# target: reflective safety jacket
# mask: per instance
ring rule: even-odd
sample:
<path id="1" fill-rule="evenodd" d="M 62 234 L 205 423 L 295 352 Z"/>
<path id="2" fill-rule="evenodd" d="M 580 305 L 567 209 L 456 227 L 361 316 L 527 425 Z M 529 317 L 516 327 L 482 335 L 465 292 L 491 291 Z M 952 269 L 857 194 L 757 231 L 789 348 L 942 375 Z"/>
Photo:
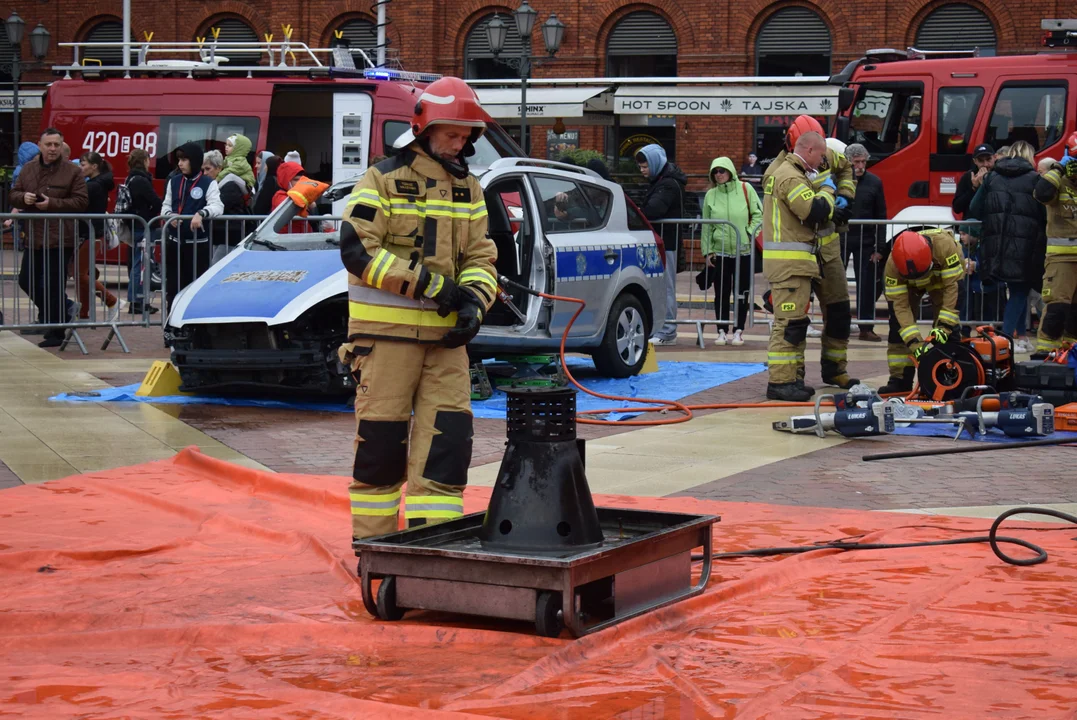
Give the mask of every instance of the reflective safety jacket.
<path id="1" fill-rule="evenodd" d="M 820 192 L 826 179 L 831 178 L 837 187 L 837 195 L 846 198 L 851 205 L 856 197 L 856 180 L 852 165 L 844 155 L 828 147 L 818 170 L 811 180 L 811 186 L 814 191 Z M 839 238 L 838 232 L 846 232 L 847 226 L 836 228 L 833 222 L 826 222 L 815 230 L 820 248 L 825 248 L 820 251 L 824 262 L 840 256 L 840 245 L 829 246 Z M 783 150 L 771 164 L 764 178 L 783 161 L 788 153 Z"/>
<path id="2" fill-rule="evenodd" d="M 921 278 L 904 278 L 898 272 L 892 254 L 887 260 L 884 270 L 884 291 L 886 299 L 892 306 L 902 341 L 910 347 L 923 342 L 916 320 L 916 314 L 909 296 L 910 288 L 917 292 L 916 309 L 919 310 L 919 299 L 924 292 L 935 293 L 941 292 L 942 300 L 935 326 L 940 327 L 951 333 L 958 327 L 960 319 L 958 314 L 959 282 L 965 277 L 965 260 L 960 245 L 949 230 L 935 229 L 920 231 L 931 243 L 933 263 L 931 270 Z"/>
<path id="3" fill-rule="evenodd" d="M 834 196 L 829 186 L 818 192 L 812 188 L 802 158 L 791 153 L 786 155 L 779 166 L 764 178 L 763 231 L 763 271 L 769 282 L 780 282 L 793 277 L 819 277 L 819 268 L 816 256 L 818 249 L 816 228 L 832 219 L 834 204 Z"/>
<path id="4" fill-rule="evenodd" d="M 430 343 L 438 343 L 457 322 L 457 312 L 440 318 L 435 301 L 425 298 L 419 281 L 423 271 L 450 278 L 460 287 L 469 289 L 478 299 L 485 314 L 496 297 L 495 263 L 497 254 L 494 242 L 487 237 L 487 212 L 481 187 L 476 177 L 455 178 L 414 143 L 399 154 L 368 169 L 351 194 L 343 217 L 355 232 L 341 230 L 341 256 L 349 275 L 349 341 L 358 338 L 385 338 Z"/>
<path id="5" fill-rule="evenodd" d="M 1047 240 L 1046 257 L 1055 262 L 1077 262 L 1077 185 L 1072 178 L 1067 177 L 1063 166 L 1055 163 L 1039 180 L 1034 192 L 1035 198 L 1045 205 L 1047 210 Z"/>

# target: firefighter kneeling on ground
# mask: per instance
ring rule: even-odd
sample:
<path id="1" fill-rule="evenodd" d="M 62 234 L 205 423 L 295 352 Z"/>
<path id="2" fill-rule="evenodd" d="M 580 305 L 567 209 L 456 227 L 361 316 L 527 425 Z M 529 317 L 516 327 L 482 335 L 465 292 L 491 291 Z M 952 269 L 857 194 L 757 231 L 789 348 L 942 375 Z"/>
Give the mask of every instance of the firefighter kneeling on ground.
<path id="1" fill-rule="evenodd" d="M 942 344 L 960 339 L 958 305 L 961 281 L 965 275 L 965 262 L 960 247 L 952 232 L 942 229 L 917 231 L 905 230 L 895 238 L 892 251 L 884 267 L 884 293 L 889 306 L 888 364 L 890 377 L 887 385 L 880 389 L 881 393 L 911 392 L 918 361 L 934 343 Z M 934 325 L 925 342 L 916 323 L 922 299 L 925 293 L 929 296 L 932 307 Z"/>
<path id="2" fill-rule="evenodd" d="M 469 173 L 466 160 L 485 129 L 484 115 L 474 91 L 459 78 L 445 77 L 427 86 L 417 102 L 411 127 L 395 144 L 402 152 L 369 168 L 349 198 L 341 233 L 341 257 L 349 273 L 349 338 L 340 349 L 341 360 L 351 368 L 356 384 L 357 437 L 350 494 L 354 539 L 397 531 L 402 485 L 407 482 L 405 516 L 410 527 L 461 517 L 473 436 L 467 344 L 475 335 L 496 294 L 494 243 L 487 236 L 487 213 L 480 182 Z"/>
<path id="3" fill-rule="evenodd" d="M 846 276 L 840 257 L 839 242 L 823 242 L 831 236 L 836 239 L 835 224 L 846 224 L 848 217 L 848 202 L 837 203 L 837 186 L 830 174 L 814 189 L 817 171 L 831 153 L 819 131 L 802 129 L 798 124 L 805 116 L 801 116 L 787 134 L 796 139 L 792 150 L 774 163 L 764 179 L 763 271 L 771 285 L 774 320 L 768 351 L 769 380 L 766 398 L 787 401 L 807 401 L 814 393 L 814 389 L 804 384 L 804 357 L 809 320 L 807 309 L 813 288 L 823 305 L 824 319 L 821 365 L 824 382 L 846 388 L 858 383 L 846 371 L 846 357 L 851 320 Z"/>
<path id="4" fill-rule="evenodd" d="M 1067 138 L 1063 158 L 1040 177 L 1033 195 L 1047 208 L 1047 243 L 1045 269 L 1041 295 L 1045 304 L 1044 314 L 1039 327 L 1035 349 L 1037 354 L 1048 353 L 1067 343 L 1077 343 L 1077 238 L 1077 131 Z"/>

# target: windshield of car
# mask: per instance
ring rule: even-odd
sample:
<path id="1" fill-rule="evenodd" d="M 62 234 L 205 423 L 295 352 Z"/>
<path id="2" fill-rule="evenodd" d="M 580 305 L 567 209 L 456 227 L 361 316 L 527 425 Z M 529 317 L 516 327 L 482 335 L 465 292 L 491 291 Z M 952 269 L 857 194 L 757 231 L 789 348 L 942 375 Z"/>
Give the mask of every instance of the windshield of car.
<path id="1" fill-rule="evenodd" d="M 267 251 L 271 252 L 283 250 L 290 251 L 330 250 L 339 253 L 339 231 L 329 232 L 306 232 L 298 233 L 270 234 L 253 237 L 246 247 L 250 251 Z"/>

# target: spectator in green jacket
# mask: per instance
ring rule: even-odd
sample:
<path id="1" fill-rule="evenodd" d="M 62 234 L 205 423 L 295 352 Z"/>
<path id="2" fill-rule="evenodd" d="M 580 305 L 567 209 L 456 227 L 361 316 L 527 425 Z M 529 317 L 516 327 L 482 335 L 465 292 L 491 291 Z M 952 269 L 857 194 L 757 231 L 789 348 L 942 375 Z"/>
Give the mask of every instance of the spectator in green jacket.
<path id="1" fill-rule="evenodd" d="M 709 176 L 711 186 L 704 199 L 702 213 L 704 219 L 725 220 L 733 226 L 722 224 L 703 224 L 700 249 L 708 262 L 699 284 L 703 289 L 715 284 L 715 309 L 719 330 L 716 345 L 743 345 L 742 335 L 751 301 L 749 292 L 752 276 L 750 265 L 754 240 L 762 225 L 762 204 L 754 188 L 739 179 L 734 164 L 730 158 L 724 156 L 715 159 L 711 164 Z M 738 302 L 736 322 L 729 336 L 730 297 L 735 285 Z"/>

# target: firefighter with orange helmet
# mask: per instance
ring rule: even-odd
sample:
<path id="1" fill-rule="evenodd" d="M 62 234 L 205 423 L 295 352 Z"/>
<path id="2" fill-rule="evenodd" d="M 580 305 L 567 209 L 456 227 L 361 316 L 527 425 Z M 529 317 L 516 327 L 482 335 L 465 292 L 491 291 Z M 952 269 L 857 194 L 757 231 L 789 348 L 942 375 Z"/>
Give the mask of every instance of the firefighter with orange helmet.
<path id="1" fill-rule="evenodd" d="M 1045 308 L 1037 335 L 1036 353 L 1048 353 L 1066 343 L 1077 343 L 1077 255 L 1077 131 L 1066 138 L 1064 156 L 1041 176 L 1033 194 L 1047 208 L 1047 239 L 1046 258 L 1042 292 Z"/>
<path id="2" fill-rule="evenodd" d="M 847 373 L 847 350 L 851 327 L 851 311 L 838 227 L 847 224 L 856 187 L 852 166 L 844 154 L 827 147 L 818 168 L 802 168 L 813 194 L 827 194 L 833 202 L 832 210 L 826 218 L 812 220 L 811 235 L 818 268 L 811 275 L 811 289 L 821 304 L 824 321 L 822 337 L 821 372 L 824 383 L 848 389 L 858 381 Z M 764 199 L 777 172 L 785 166 L 787 157 L 793 155 L 796 144 L 803 135 L 810 132 L 826 137 L 823 127 L 813 116 L 801 115 L 794 119 L 785 136 L 786 149 L 771 163 L 763 178 Z M 789 275 L 803 264 L 772 245 L 768 253 L 767 242 L 775 242 L 773 238 L 768 239 L 765 221 L 764 226 L 764 272 L 768 278 Z M 815 390 L 804 383 L 805 373 L 804 358 L 802 352 L 796 360 L 796 384 L 799 392 L 781 391 L 790 397 L 811 396 Z M 803 318 L 798 315 L 792 319 L 799 331 L 799 323 L 803 320 L 805 334 L 810 323 L 805 308 Z M 772 363 L 789 359 L 784 357 L 768 359 Z"/>
<path id="3" fill-rule="evenodd" d="M 341 257 L 348 272 L 349 308 L 348 339 L 338 353 L 356 380 L 355 410 L 357 422 L 353 477 L 349 485 L 354 539 L 396 531 L 403 484 L 407 482 L 407 496 L 403 504 L 409 527 L 460 517 L 472 448 L 469 364 L 465 345 L 473 338 L 496 295 L 495 245 L 487 236 L 487 211 L 479 181 L 468 172 L 467 159 L 485 128 L 485 115 L 474 92 L 463 80 L 447 76 L 428 85 L 418 97 L 410 129 L 396 141 L 400 153 L 369 168 L 349 197 L 341 232 Z"/>
<path id="4" fill-rule="evenodd" d="M 951 231 L 943 229 L 904 230 L 897 235 L 884 269 L 884 292 L 890 310 L 888 346 L 889 381 L 880 391 L 884 393 L 908 392 L 912 389 L 916 362 L 930 347 L 930 343 L 944 344 L 957 337 L 959 325 L 958 303 L 960 294 L 960 281 L 965 277 L 965 261 L 959 244 Z M 933 327 L 925 342 L 916 323 L 922 299 L 925 293 L 929 296 L 933 310 Z"/>

